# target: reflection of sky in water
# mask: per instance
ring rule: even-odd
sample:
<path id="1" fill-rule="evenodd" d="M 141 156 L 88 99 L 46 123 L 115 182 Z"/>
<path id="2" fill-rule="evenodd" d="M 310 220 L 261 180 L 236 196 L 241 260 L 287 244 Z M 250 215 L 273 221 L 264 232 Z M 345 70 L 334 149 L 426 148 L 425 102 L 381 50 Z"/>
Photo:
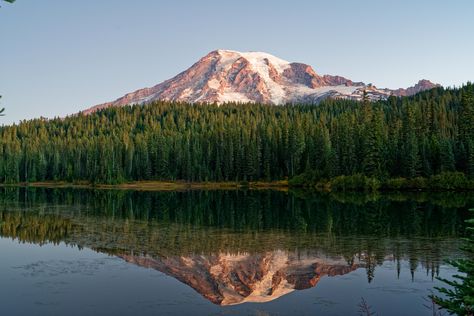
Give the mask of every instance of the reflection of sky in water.
<path id="1" fill-rule="evenodd" d="M 39 246 L 0 238 L 1 259 L 0 264 L 0 300 L 2 307 L 2 313 L 22 315 L 34 314 L 43 315 L 59 314 L 78 315 L 93 314 L 107 315 L 134 314 L 140 315 L 169 314 L 247 314 L 264 315 L 268 314 L 337 315 L 357 315 L 359 301 L 363 296 L 379 315 L 429 315 L 430 311 L 423 305 L 428 304 L 424 299 L 432 288 L 440 283 L 419 266 L 416 271 L 413 283 L 408 261 L 402 261 L 400 279 L 397 278 L 396 266 L 395 262 L 387 261 L 375 268 L 375 277 L 371 283 L 367 282 L 366 270 L 362 268 L 341 276 L 325 277 L 313 288 L 292 292 L 268 303 L 262 304 L 253 303 L 222 307 L 213 304 L 184 284 L 175 279 L 153 269 L 144 269 L 115 257 L 85 249 L 81 251 L 63 244 L 56 246 L 50 244 Z M 442 276 L 450 276 L 454 271 L 449 267 L 441 266 L 440 271 Z"/>

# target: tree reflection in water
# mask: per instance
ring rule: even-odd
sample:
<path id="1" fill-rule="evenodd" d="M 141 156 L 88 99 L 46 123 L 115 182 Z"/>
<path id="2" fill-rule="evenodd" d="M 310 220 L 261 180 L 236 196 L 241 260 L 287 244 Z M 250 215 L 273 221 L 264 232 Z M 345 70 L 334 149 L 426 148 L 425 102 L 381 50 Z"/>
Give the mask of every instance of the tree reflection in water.
<path id="1" fill-rule="evenodd" d="M 395 273 L 400 274 L 401 262 L 407 261 L 413 278 L 416 269 L 421 266 L 433 277 L 438 274 L 440 265 L 445 259 L 459 257 L 459 238 L 464 226 L 463 221 L 467 215 L 467 207 L 473 203 L 473 197 L 461 194 L 363 195 L 310 195 L 300 192 L 284 193 L 272 191 L 209 191 L 163 192 L 114 191 L 30 188 L 1 188 L 0 193 L 0 235 L 34 244 L 59 243 L 88 248 L 119 257 L 131 263 L 163 272 L 187 284 L 215 304 L 228 305 L 246 302 L 266 302 L 296 290 L 314 287 L 323 276 L 343 275 L 360 268 L 366 268 L 368 283 L 377 277 L 376 268 L 388 260 L 397 264 Z"/>

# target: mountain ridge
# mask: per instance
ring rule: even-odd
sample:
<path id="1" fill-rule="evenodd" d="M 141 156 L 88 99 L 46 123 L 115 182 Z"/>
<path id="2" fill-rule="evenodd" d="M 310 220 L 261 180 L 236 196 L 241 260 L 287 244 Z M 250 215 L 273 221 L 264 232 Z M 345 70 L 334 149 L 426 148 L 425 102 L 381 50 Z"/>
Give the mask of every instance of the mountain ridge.
<path id="1" fill-rule="evenodd" d="M 375 86 L 361 82 L 355 82 L 339 75 L 319 75 L 310 65 L 296 62 L 289 62 L 264 52 L 241 52 L 229 50 L 214 50 L 203 57 L 189 68 L 174 77 L 154 86 L 137 90 L 113 101 L 97 105 L 83 111 L 85 115 L 104 108 L 134 104 L 142 104 L 157 100 L 172 101 L 178 101 L 190 103 L 221 103 L 230 102 L 278 104 L 308 103 L 312 104 L 317 103 L 326 98 L 333 98 L 361 100 L 364 92 L 367 92 L 369 99 L 374 100 L 385 99 L 391 95 L 398 96 L 407 96 L 440 86 L 424 78 L 410 88 L 388 89 L 380 89 Z"/>

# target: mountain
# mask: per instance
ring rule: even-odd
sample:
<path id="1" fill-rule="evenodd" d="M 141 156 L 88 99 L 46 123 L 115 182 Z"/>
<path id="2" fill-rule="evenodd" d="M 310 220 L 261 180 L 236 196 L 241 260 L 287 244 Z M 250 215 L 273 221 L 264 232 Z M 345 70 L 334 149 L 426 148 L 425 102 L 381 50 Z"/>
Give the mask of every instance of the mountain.
<path id="1" fill-rule="evenodd" d="M 306 254 L 277 250 L 256 254 L 240 254 L 236 255 L 228 254 L 178 256 L 155 258 L 149 256 L 119 255 L 119 257 L 130 263 L 160 271 L 188 285 L 214 304 L 225 306 L 249 302 L 260 303 L 272 301 L 295 290 L 303 290 L 316 286 L 320 279 L 325 276 L 337 276 L 349 273 L 364 265 L 360 263 L 348 263 L 343 257 L 331 258 L 314 254 Z"/>
<path id="2" fill-rule="evenodd" d="M 368 94 L 369 98 L 373 100 L 384 99 L 391 95 L 400 96 L 412 95 L 418 92 L 440 86 L 427 80 L 421 80 L 413 87 L 395 90 L 385 89 L 380 89 L 372 85 L 353 81 L 340 76 L 324 75 L 317 74 L 311 66 L 301 63 L 291 63 L 266 53 L 258 52 L 249 52 L 245 53 L 227 50 L 217 50 L 208 54 L 185 71 L 170 79 L 150 88 L 144 88 L 128 94 L 114 101 L 98 105 L 83 112 L 87 114 L 110 106 L 122 106 L 130 104 L 141 104 L 156 100 L 180 101 L 192 103 L 254 102 L 272 104 L 299 103 L 317 103 L 327 97 L 360 100 L 365 89 Z"/>

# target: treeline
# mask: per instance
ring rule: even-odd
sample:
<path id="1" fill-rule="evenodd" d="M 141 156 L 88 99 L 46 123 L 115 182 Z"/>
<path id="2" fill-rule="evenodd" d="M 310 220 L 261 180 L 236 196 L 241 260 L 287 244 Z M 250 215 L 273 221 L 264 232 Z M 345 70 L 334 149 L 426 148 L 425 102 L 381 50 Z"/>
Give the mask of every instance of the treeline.
<path id="1" fill-rule="evenodd" d="M 274 180 L 310 173 L 312 179 L 325 179 L 358 174 L 377 179 L 430 177 L 445 172 L 460 172 L 468 179 L 474 178 L 474 108 L 473 85 L 469 84 L 461 88 L 449 89 L 438 88 L 411 97 L 397 98 L 372 103 L 367 101 L 328 100 L 317 106 L 301 105 L 271 106 L 254 104 L 196 105 L 168 102 L 157 102 L 143 106 L 131 106 L 103 110 L 91 115 L 80 115 L 54 120 L 38 119 L 0 128 L 0 182 L 11 183 L 59 180 L 98 183 L 117 183 L 140 180 L 231 181 Z"/>

